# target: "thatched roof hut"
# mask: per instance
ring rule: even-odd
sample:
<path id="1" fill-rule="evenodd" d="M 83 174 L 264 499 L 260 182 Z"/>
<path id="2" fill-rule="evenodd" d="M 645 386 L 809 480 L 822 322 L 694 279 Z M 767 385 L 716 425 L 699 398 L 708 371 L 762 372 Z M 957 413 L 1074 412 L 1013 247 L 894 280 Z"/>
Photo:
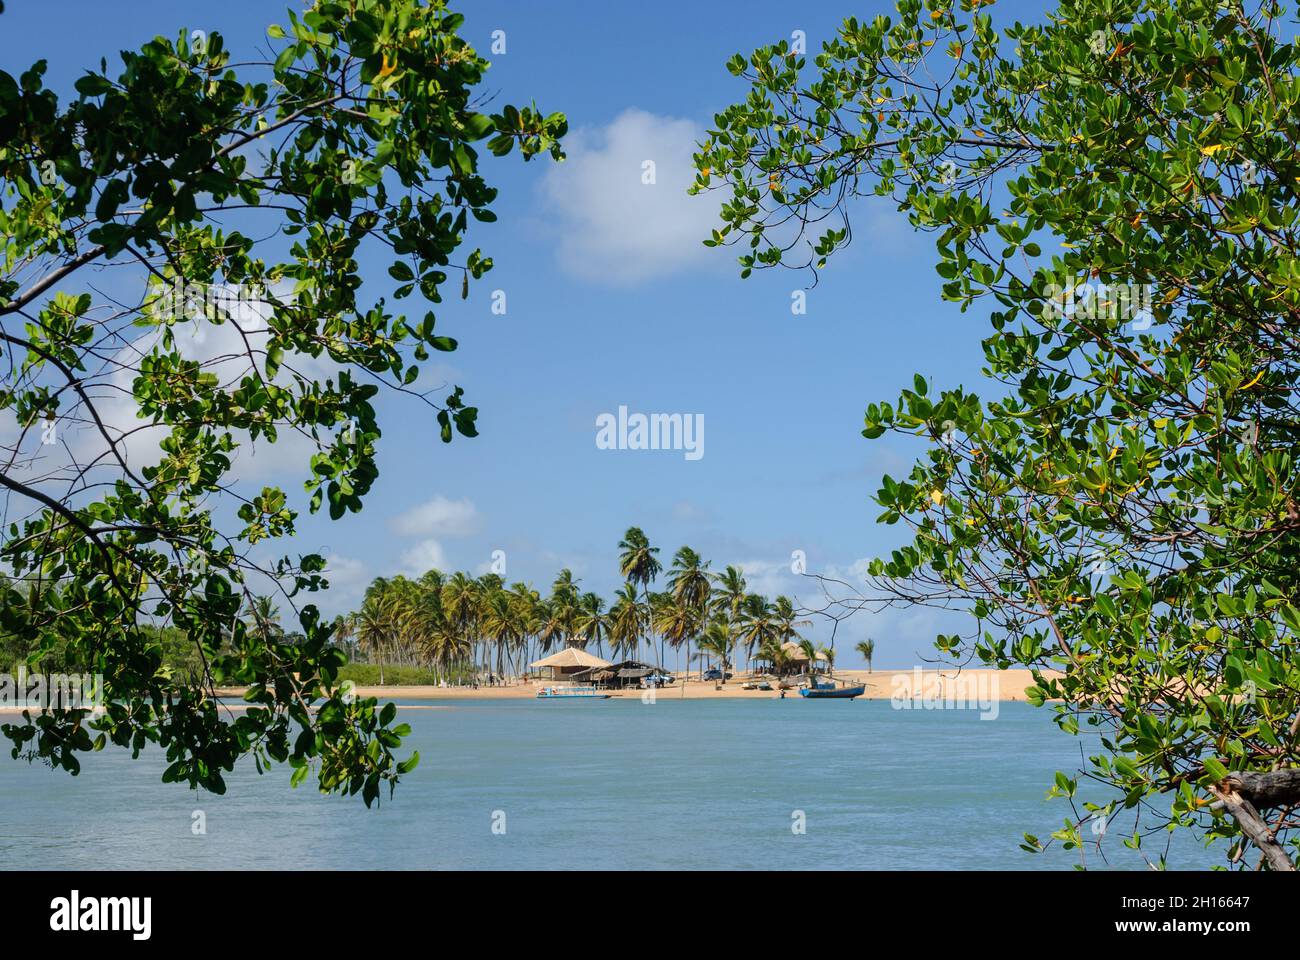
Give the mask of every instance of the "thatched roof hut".
<path id="1" fill-rule="evenodd" d="M 572 677 L 583 672 L 594 669 L 613 666 L 609 662 L 577 647 L 569 647 L 556 653 L 531 663 L 530 667 L 536 669 L 550 669 L 552 679 Z"/>
<path id="2" fill-rule="evenodd" d="M 800 645 L 792 641 L 788 641 L 780 646 L 788 660 L 793 663 L 806 663 L 809 659 L 807 655 Z M 820 661 L 827 661 L 826 654 L 819 650 L 815 652 L 815 658 Z"/>

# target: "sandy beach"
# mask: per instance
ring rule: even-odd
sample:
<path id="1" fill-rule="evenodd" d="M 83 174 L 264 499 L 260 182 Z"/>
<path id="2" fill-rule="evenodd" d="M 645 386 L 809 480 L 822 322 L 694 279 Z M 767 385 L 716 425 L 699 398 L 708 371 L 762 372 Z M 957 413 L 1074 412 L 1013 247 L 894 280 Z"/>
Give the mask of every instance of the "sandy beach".
<path id="1" fill-rule="evenodd" d="M 997 670 L 989 669 L 915 669 L 909 670 L 867 672 L 863 670 L 836 671 L 837 680 L 866 686 L 864 698 L 909 700 L 914 703 L 943 701 L 974 704 L 1026 700 L 1025 689 L 1033 683 L 1030 671 L 1022 669 Z M 461 687 L 442 687 L 427 685 L 358 686 L 355 691 L 359 696 L 390 700 L 416 700 L 447 701 L 477 699 L 533 699 L 541 687 L 556 685 L 545 681 L 528 681 L 505 686 Z M 724 685 L 700 681 L 694 677 L 684 683 L 680 680 L 670 686 L 652 692 L 656 701 L 715 699 L 758 699 L 779 697 L 779 690 L 744 690 L 746 676 L 739 674 Z M 641 698 L 649 696 L 652 691 L 628 689 L 610 691 L 612 697 Z M 216 693 L 223 698 L 240 699 L 245 688 L 219 688 Z M 0 703 L 0 715 L 22 713 L 21 707 Z M 797 690 L 787 690 L 787 697 L 798 697 Z"/>
<path id="2" fill-rule="evenodd" d="M 1033 683 L 1029 670 L 1020 669 L 1000 670 L 989 669 L 872 671 L 836 671 L 836 679 L 865 685 L 865 699 L 888 699 L 896 696 L 911 698 L 916 696 L 968 700 L 1025 701 L 1025 689 Z M 383 699 L 430 700 L 535 698 L 538 688 L 551 685 L 544 681 L 530 681 L 507 686 L 483 687 L 442 687 L 422 685 L 403 686 L 391 685 L 357 687 L 358 695 Z M 712 681 L 702 682 L 694 677 L 684 684 L 680 681 L 654 692 L 657 700 L 706 699 L 758 699 L 779 697 L 779 691 L 743 690 L 745 676 L 739 674 L 720 687 Z M 610 692 L 616 697 L 639 698 L 648 691 L 630 689 Z M 239 696 L 242 690 L 222 690 L 222 695 Z M 789 690 L 787 696 L 798 696 L 797 691 Z"/>

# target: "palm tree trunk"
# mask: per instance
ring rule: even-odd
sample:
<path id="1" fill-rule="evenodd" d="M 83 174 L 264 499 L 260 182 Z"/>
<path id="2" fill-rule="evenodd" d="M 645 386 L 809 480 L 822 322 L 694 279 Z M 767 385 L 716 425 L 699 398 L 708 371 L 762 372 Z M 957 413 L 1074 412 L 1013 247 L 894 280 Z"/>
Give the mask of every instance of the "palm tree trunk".
<path id="1" fill-rule="evenodd" d="M 649 649 L 649 654 L 652 659 L 654 655 L 654 647 L 653 640 L 654 636 L 653 625 L 653 611 L 648 590 L 648 581 L 644 584 L 643 595 L 646 603 L 647 623 L 647 642 Z"/>

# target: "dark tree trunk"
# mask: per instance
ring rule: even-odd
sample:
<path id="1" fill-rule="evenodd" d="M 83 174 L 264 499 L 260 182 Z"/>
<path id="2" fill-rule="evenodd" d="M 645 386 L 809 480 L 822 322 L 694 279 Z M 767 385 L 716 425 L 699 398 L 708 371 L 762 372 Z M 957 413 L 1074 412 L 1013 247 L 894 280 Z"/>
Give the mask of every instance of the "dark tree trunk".
<path id="1" fill-rule="evenodd" d="M 1297 869 L 1258 810 L 1281 806 L 1289 807 L 1300 802 L 1300 768 L 1262 772 L 1233 772 L 1214 788 L 1223 809 L 1234 817 L 1244 833 L 1260 850 L 1272 870 L 1283 872 L 1293 872 Z"/>

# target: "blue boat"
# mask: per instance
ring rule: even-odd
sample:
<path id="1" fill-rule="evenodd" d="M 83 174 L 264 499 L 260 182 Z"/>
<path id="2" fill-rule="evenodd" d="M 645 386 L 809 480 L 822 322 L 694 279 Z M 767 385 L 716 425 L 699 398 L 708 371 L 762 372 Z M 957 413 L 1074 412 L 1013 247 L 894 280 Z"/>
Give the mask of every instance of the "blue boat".
<path id="1" fill-rule="evenodd" d="M 596 699 L 601 700 L 611 698 L 610 694 L 601 692 L 594 687 L 586 687 L 575 686 L 571 687 L 547 687 L 537 690 L 536 699 L 580 699 L 589 700 Z"/>
<path id="2" fill-rule="evenodd" d="M 805 698 L 814 699 L 852 699 L 861 696 L 865 693 L 865 685 L 849 686 L 836 688 L 832 683 L 820 683 L 814 688 L 805 687 L 800 689 L 800 695 Z"/>

